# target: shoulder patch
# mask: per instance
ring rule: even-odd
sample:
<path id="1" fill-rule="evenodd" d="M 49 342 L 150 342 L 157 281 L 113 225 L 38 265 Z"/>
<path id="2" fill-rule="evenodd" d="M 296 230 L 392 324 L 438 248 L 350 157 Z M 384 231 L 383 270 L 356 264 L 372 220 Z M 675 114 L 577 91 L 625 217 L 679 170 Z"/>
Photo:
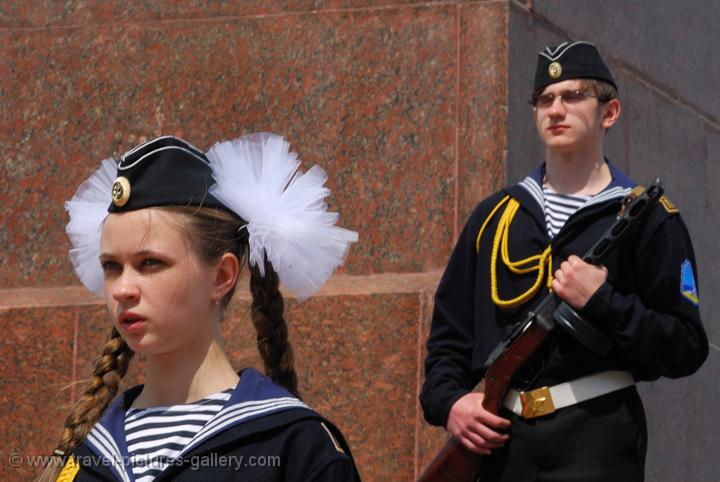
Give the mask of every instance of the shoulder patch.
<path id="1" fill-rule="evenodd" d="M 668 213 L 673 214 L 678 213 L 679 211 L 677 207 L 665 196 L 664 195 L 660 198 L 659 202 Z"/>
<path id="2" fill-rule="evenodd" d="M 75 478 L 80 469 L 80 465 L 76 462 L 74 456 L 70 455 L 65 465 L 56 480 L 56 482 L 72 482 Z"/>
<path id="3" fill-rule="evenodd" d="M 342 448 L 336 439 L 326 425 L 322 422 L 319 422 L 327 433 L 333 444 L 338 453 L 346 454 Z"/>
<path id="4" fill-rule="evenodd" d="M 681 265 L 681 286 L 680 288 L 682 296 L 696 306 L 699 306 L 699 299 L 693 270 L 691 262 L 686 259 Z"/>

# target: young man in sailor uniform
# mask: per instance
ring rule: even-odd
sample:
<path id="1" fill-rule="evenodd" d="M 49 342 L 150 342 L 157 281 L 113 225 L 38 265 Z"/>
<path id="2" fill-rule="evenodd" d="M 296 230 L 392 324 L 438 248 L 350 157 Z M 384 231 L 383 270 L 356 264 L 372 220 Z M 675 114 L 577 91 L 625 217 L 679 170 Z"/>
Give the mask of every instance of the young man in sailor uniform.
<path id="1" fill-rule="evenodd" d="M 707 357 L 708 345 L 699 314 L 693 247 L 679 212 L 666 197 L 659 202 L 599 268 L 580 259 L 612 224 L 621 208 L 621 200 L 637 185 L 604 157 L 603 144 L 606 132 L 616 123 L 621 111 L 614 79 L 593 44 L 575 41 L 540 51 L 531 102 L 536 128 L 545 148 L 545 162 L 531 175 L 482 201 L 472 214 L 460 236 L 437 291 L 425 368 L 426 378 L 420 397 L 427 422 L 444 427 L 470 451 L 486 455 L 481 471 L 482 481 L 642 481 L 647 435 L 643 408 L 634 383 L 663 376 L 673 378 L 691 375 Z M 488 412 L 482 407 L 483 393 L 470 392 L 483 377 L 483 364 L 497 343 L 551 290 L 572 307 L 583 322 L 611 342 L 609 352 L 602 353 L 583 344 L 568 331 L 556 329 L 514 378 L 499 417 Z M 522 405 L 539 389 L 553 401 L 554 408 L 536 412 Z"/>

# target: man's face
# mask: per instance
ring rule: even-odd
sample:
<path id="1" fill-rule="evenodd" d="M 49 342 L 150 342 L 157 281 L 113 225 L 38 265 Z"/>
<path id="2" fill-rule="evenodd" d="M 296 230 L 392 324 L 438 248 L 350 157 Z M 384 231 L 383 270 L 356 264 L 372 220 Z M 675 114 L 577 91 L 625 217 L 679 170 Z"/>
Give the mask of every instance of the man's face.
<path id="1" fill-rule="evenodd" d="M 540 95 L 552 94 L 554 100 L 548 105 L 539 102 L 534 108 L 534 118 L 536 127 L 541 139 L 549 150 L 564 153 L 579 151 L 602 142 L 605 129 L 609 126 L 603 117 L 607 105 L 600 104 L 597 98 L 591 97 L 594 93 L 583 88 L 580 80 L 567 80 L 547 86 Z M 586 92 L 589 96 L 576 95 L 577 91 Z M 563 96 L 567 93 L 567 99 Z"/>

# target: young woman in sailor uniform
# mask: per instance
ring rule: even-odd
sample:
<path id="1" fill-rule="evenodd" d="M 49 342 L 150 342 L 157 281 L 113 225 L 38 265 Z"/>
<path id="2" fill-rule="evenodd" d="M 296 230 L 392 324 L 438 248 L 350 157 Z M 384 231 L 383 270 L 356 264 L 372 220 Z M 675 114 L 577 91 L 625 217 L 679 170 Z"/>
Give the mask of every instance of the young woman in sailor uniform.
<path id="1" fill-rule="evenodd" d="M 325 174 L 318 166 L 303 174 L 297 170 L 300 162 L 281 136 L 258 134 L 214 145 L 207 154 L 176 137 L 161 137 L 132 149 L 118 163 L 108 158 L 66 205 L 71 219 L 66 229 L 72 242 L 71 257 L 82 284 L 104 298 L 113 321 L 112 334 L 95 364 L 90 382 L 67 420 L 52 464 L 42 474 L 40 480 L 145 482 L 154 481 L 353 481 L 359 479 L 350 451 L 339 429 L 303 403 L 299 396 L 279 282 L 303 299 L 315 292 L 342 262 L 357 233 L 334 226 L 338 215 L 327 212 Z M 236 373 L 225 352 L 219 326 L 246 260 L 249 266 L 253 321 L 266 374 L 247 368 Z M 135 352 L 146 355 L 145 382 L 116 397 L 119 385 Z"/>

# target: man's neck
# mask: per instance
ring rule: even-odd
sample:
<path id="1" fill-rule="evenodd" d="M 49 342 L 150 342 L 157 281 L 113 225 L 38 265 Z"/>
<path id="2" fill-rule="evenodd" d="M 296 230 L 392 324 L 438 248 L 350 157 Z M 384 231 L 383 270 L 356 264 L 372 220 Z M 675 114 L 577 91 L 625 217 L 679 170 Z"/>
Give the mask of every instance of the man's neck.
<path id="1" fill-rule="evenodd" d="M 560 194 L 577 195 L 594 195 L 600 192 L 611 182 L 612 178 L 609 168 L 602 155 L 602 151 L 589 153 L 585 152 L 561 153 L 548 151 L 546 153 L 546 162 L 545 181 L 552 190 Z"/>

